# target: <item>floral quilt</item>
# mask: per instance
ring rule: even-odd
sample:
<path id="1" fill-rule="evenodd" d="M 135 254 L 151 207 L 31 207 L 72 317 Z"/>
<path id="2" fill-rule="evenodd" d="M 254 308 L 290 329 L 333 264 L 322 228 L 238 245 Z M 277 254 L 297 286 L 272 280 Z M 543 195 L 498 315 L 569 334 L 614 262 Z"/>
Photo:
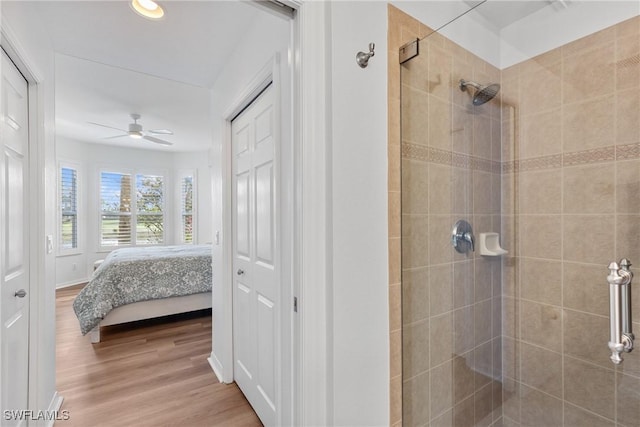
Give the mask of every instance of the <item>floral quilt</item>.
<path id="1" fill-rule="evenodd" d="M 183 246 L 173 246 L 117 249 L 111 252 L 93 275 L 90 281 L 74 300 L 73 307 L 80 324 L 80 328 L 83 335 L 91 331 L 114 308 L 135 302 L 179 296 L 212 291 L 212 249 L 210 245 L 185 245 Z"/>

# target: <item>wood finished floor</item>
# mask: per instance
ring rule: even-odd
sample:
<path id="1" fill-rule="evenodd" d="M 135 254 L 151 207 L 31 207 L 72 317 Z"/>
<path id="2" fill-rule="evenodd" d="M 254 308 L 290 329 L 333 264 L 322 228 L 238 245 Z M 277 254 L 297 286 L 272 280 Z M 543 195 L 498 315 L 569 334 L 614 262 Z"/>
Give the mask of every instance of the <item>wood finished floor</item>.
<path id="1" fill-rule="evenodd" d="M 260 421 L 237 386 L 218 383 L 207 361 L 211 348 L 211 312 L 174 316 L 170 319 L 136 322 L 135 326 L 128 325 L 102 328 L 102 343 L 91 344 L 88 336 L 82 336 L 72 306 L 73 299 L 82 287 L 59 289 L 56 294 L 57 344 L 57 390 L 65 398 L 61 409 L 69 411 L 69 420 L 56 421 L 56 425 L 64 427 L 133 426 L 261 426 Z"/>

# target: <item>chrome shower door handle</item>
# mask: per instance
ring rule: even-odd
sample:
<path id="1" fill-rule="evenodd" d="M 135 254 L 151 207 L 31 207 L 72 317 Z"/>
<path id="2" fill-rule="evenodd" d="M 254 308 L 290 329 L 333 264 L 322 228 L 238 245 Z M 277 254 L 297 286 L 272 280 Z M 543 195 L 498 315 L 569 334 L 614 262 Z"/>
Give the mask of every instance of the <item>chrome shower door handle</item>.
<path id="1" fill-rule="evenodd" d="M 610 360 L 615 364 L 619 364 L 623 361 L 622 352 L 630 352 L 633 350 L 634 338 L 631 327 L 632 323 L 631 312 L 631 285 L 633 274 L 630 269 L 631 263 L 626 259 L 622 259 L 619 264 L 615 262 L 610 263 L 608 267 L 610 272 L 607 278 L 610 290 L 610 339 L 608 346 L 611 352 Z"/>

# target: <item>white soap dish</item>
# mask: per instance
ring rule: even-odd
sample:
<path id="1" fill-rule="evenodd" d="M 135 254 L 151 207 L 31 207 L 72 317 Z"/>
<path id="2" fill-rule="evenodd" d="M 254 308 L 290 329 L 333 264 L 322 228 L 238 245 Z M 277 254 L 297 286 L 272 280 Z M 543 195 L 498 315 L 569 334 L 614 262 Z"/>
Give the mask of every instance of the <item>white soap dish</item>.
<path id="1" fill-rule="evenodd" d="M 509 252 L 500 247 L 499 238 L 499 234 L 494 232 L 487 233 L 479 233 L 479 246 L 480 254 L 486 256 L 500 256 L 508 253 Z"/>

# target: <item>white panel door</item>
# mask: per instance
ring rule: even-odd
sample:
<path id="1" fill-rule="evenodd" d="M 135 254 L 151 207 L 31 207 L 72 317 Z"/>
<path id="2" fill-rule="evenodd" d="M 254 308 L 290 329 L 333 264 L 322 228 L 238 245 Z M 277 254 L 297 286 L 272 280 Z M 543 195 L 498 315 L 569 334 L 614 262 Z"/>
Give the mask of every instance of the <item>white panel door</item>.
<path id="1" fill-rule="evenodd" d="M 28 348 L 29 336 L 28 319 L 29 282 L 28 185 L 28 93 L 26 81 L 3 51 L 2 55 L 0 95 L 0 242 L 1 247 L 0 266 L 0 318 L 1 322 L 0 341 L 1 388 L 0 392 L 3 426 L 26 425 L 26 421 L 8 420 L 4 410 L 26 410 L 28 402 Z"/>
<path id="2" fill-rule="evenodd" d="M 276 267 L 276 186 L 274 164 L 274 89 L 270 86 L 232 122 L 233 190 L 233 216 L 234 330 L 234 376 L 237 383 L 264 424 L 270 426 L 276 424 L 279 407 L 276 355 L 279 326 L 277 311 L 280 307 Z"/>

